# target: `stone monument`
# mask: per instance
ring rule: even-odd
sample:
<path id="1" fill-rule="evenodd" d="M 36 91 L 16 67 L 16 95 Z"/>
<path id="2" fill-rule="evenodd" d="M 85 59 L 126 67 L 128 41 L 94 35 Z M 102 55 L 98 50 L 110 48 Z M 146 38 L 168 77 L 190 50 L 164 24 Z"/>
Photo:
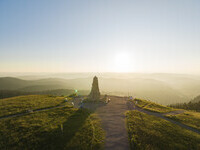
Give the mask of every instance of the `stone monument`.
<path id="1" fill-rule="evenodd" d="M 100 93 L 98 83 L 98 78 L 95 76 L 93 79 L 92 87 L 91 91 L 89 95 L 89 98 L 92 100 L 99 100 L 100 98 Z"/>

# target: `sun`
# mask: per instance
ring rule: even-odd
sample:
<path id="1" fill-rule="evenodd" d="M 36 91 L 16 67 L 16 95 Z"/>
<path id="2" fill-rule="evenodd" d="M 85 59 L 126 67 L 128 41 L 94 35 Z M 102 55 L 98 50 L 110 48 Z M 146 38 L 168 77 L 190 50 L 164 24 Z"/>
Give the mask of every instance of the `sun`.
<path id="1" fill-rule="evenodd" d="M 129 53 L 125 52 L 119 52 L 121 53 L 117 53 L 114 58 L 114 68 L 113 68 L 115 72 L 130 72 L 131 70 L 131 59 Z"/>

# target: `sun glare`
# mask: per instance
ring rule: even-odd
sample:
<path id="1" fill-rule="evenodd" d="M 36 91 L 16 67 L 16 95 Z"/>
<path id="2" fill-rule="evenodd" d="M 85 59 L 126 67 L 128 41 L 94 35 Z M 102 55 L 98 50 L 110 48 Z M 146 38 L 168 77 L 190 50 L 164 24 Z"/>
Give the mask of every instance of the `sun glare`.
<path id="1" fill-rule="evenodd" d="M 117 72 L 130 72 L 131 70 L 130 71 L 131 65 L 131 60 L 129 54 L 124 52 L 120 52 L 122 53 L 119 53 L 115 55 L 115 59 L 114 62 L 115 60 L 114 71 Z"/>

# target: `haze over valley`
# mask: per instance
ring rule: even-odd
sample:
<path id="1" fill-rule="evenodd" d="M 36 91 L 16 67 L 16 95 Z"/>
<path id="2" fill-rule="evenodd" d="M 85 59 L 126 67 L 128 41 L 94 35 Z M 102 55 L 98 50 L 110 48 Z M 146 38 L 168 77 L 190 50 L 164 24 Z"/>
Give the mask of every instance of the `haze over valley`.
<path id="1" fill-rule="evenodd" d="M 131 73 L 61 73 L 47 73 L 43 75 L 39 74 L 33 74 L 29 73 L 29 75 L 22 74 L 8 77 L 4 77 L 1 74 L 0 83 L 0 90 L 16 90 L 28 92 L 32 92 L 50 90 L 63 89 L 85 91 L 84 95 L 90 92 L 92 78 L 94 75 L 98 75 L 100 83 L 99 85 L 102 93 L 104 94 L 124 96 L 132 96 L 153 101 L 162 104 L 168 105 L 168 104 L 188 102 L 189 101 L 200 94 L 200 76 L 196 75 L 172 74 L 157 73 L 153 74 Z"/>

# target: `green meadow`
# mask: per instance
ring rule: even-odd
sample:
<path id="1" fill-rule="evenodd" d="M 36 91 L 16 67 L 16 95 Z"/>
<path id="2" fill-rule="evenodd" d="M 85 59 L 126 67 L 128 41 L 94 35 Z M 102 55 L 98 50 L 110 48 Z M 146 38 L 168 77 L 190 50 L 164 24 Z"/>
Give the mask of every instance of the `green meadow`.
<path id="1" fill-rule="evenodd" d="M 132 101 L 134 102 L 136 106 L 143 108 L 143 109 L 155 112 L 164 113 L 170 112 L 176 110 L 174 109 L 173 108 L 158 104 L 150 101 L 140 99 L 136 99 Z"/>
<path id="2" fill-rule="evenodd" d="M 128 111 L 126 114 L 126 121 L 129 138 L 130 144 L 132 150 L 138 149 L 139 150 L 192 150 L 196 150 L 200 149 L 200 135 L 187 130 L 160 118 L 153 116 L 134 110 L 135 111 Z"/>
<path id="3" fill-rule="evenodd" d="M 174 120 L 182 123 L 197 129 L 200 130 L 200 113 L 198 112 L 189 111 L 185 111 L 185 112 L 180 114 L 174 115 L 167 115 L 165 116 Z"/>
<path id="4" fill-rule="evenodd" d="M 97 115 L 85 109 L 76 109 L 71 107 L 67 107 L 57 108 L 49 110 L 37 112 L 27 115 L 18 117 L 3 119 L 0 122 L 0 149 L 13 149 L 18 150 L 25 149 L 29 150 L 42 149 L 46 149 L 53 150 L 57 149 L 62 150 L 66 149 L 81 150 L 97 150 L 103 148 L 104 138 L 104 131 L 102 130 L 100 121 Z"/>
<path id="5" fill-rule="evenodd" d="M 41 95 L 29 95 L 27 96 L 20 96 L 9 98 L 0 99 L 0 116 L 4 116 L 13 114 L 26 112 L 27 110 L 31 110 L 44 108 L 51 107 L 63 104 L 64 102 L 64 97 L 51 96 Z"/>

